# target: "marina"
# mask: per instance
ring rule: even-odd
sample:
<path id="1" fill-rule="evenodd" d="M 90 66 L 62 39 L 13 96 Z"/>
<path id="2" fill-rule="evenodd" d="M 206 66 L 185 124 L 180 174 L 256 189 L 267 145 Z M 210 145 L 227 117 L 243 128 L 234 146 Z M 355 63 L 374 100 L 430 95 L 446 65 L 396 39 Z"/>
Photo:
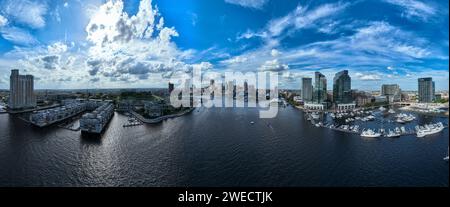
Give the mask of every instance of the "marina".
<path id="1" fill-rule="evenodd" d="M 370 110 L 357 109 L 353 111 L 321 112 L 310 112 L 306 111 L 306 118 L 314 127 L 322 127 L 337 131 L 354 134 L 358 134 L 362 137 L 369 138 L 378 138 L 382 137 L 391 138 L 398 138 L 402 136 L 414 135 L 418 137 L 423 137 L 441 132 L 449 124 L 443 124 L 442 122 L 434 123 L 425 123 L 421 125 L 413 122 L 417 120 L 416 115 L 412 114 L 415 112 L 403 113 L 398 113 L 392 108 L 380 107 L 376 109 Z"/>

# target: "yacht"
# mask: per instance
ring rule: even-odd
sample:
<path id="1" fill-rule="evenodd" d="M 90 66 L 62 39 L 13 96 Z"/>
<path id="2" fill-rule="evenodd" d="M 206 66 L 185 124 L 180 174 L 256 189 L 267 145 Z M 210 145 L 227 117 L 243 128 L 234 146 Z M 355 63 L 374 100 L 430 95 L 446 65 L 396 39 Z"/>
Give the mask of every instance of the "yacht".
<path id="1" fill-rule="evenodd" d="M 441 132 L 444 128 L 443 124 L 440 122 L 436 124 L 432 124 L 421 126 L 416 126 L 416 133 L 417 137 L 424 137 L 428 135 L 430 135 Z"/>
<path id="2" fill-rule="evenodd" d="M 316 120 L 320 118 L 318 113 L 314 112 L 316 113 L 312 113 L 311 116 L 314 120 Z"/>
<path id="3" fill-rule="evenodd" d="M 376 132 L 370 129 L 366 130 L 363 130 L 361 134 L 361 137 L 376 138 L 381 136 L 381 133 Z"/>
<path id="4" fill-rule="evenodd" d="M 379 109 L 381 111 L 385 111 L 386 109 L 386 107 L 385 109 L 382 105 Z"/>
<path id="5" fill-rule="evenodd" d="M 370 115 L 365 118 L 369 121 L 371 121 L 375 120 L 375 116 L 371 115 Z"/>
<path id="6" fill-rule="evenodd" d="M 392 138 L 400 137 L 401 135 L 401 133 L 396 130 L 395 131 L 389 130 L 389 131 L 385 136 L 385 137 Z"/>
<path id="7" fill-rule="evenodd" d="M 388 113 L 393 114 L 397 113 L 394 111 L 396 110 L 391 109 L 388 111 Z"/>

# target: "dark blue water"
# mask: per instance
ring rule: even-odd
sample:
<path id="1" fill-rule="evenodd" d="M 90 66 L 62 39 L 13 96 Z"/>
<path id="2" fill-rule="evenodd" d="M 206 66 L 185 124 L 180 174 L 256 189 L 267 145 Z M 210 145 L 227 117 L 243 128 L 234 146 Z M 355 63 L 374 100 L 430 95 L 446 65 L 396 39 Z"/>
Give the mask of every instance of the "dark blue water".
<path id="1" fill-rule="evenodd" d="M 158 125 L 147 125 L 124 129 L 121 125 L 127 121 L 127 117 L 116 114 L 101 139 L 89 139 L 81 137 L 80 133 L 59 128 L 55 126 L 45 129 L 35 128 L 15 117 L 5 114 L 0 115 L 0 186 L 209 186 L 259 186 L 263 187 L 280 186 L 449 186 L 449 164 L 442 159 L 447 154 L 448 140 L 448 128 L 439 134 L 424 138 L 406 136 L 396 139 L 383 138 L 377 139 L 363 139 L 359 136 L 313 126 L 304 119 L 302 112 L 289 107 L 281 108 L 276 118 L 267 120 L 258 119 L 258 109 L 228 108 L 202 109 L 186 116 L 168 120 Z M 448 122 L 448 118 L 419 117 L 419 120 Z M 254 126 L 249 123 L 255 121 Z"/>

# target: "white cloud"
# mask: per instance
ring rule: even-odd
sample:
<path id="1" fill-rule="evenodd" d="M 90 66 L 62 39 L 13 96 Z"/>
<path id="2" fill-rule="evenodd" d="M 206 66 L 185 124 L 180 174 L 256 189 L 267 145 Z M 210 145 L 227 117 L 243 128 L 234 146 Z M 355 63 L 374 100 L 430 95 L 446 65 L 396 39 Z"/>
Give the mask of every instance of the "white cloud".
<path id="1" fill-rule="evenodd" d="M 208 69 L 212 67 L 211 63 L 204 62 L 197 64 L 186 64 L 183 59 L 192 55 L 192 51 L 181 51 L 171 39 L 179 35 L 175 28 L 164 26 L 164 20 L 156 7 L 153 7 L 151 0 L 142 0 L 139 5 L 139 9 L 136 15 L 130 16 L 124 11 L 124 6 L 122 1 L 110 1 L 100 6 L 92 15 L 89 23 L 86 28 L 87 35 L 87 39 L 92 45 L 87 52 L 89 57 L 86 61 L 86 65 L 89 69 L 89 75 L 94 76 L 101 75 L 113 81 L 136 81 L 148 79 L 151 73 L 166 73 L 172 71 L 181 71 L 187 73 L 191 72 L 193 68 L 197 68 Z"/>
<path id="2" fill-rule="evenodd" d="M 248 8 L 259 9 L 263 9 L 263 8 L 269 0 L 225 0 L 226 4 L 227 3 L 233 4 Z"/>
<path id="3" fill-rule="evenodd" d="M 332 4 L 325 4 L 317 7 L 311 10 L 306 7 L 299 6 L 293 11 L 287 15 L 277 19 L 270 21 L 268 25 L 268 29 L 270 36 L 275 37 L 280 35 L 287 29 L 292 28 L 295 30 L 316 26 L 319 20 L 322 20 L 338 14 L 349 6 L 349 4 L 336 3 Z"/>
<path id="4" fill-rule="evenodd" d="M 3 27 L 1 28 L 0 29 L 0 33 L 4 39 L 5 39 L 15 44 L 22 45 L 32 45 L 37 43 L 37 41 L 28 31 L 21 29 L 17 27 Z"/>
<path id="5" fill-rule="evenodd" d="M 289 66 L 288 65 L 279 63 L 278 59 L 277 59 L 270 61 L 266 61 L 262 66 L 261 64 L 260 70 L 263 71 L 279 72 L 288 70 L 289 68 Z"/>
<path id="6" fill-rule="evenodd" d="M 240 56 L 236 57 L 222 61 L 222 63 L 229 64 L 234 64 L 243 63 L 248 61 L 248 58 L 244 57 L 238 57 Z"/>
<path id="7" fill-rule="evenodd" d="M 22 0 L 6 0 L 0 4 L 1 9 L 6 16 L 11 20 L 15 22 L 21 23 L 26 25 L 32 28 L 43 28 L 46 24 L 45 20 L 45 16 L 47 12 L 47 6 L 45 2 L 38 1 Z"/>
<path id="8" fill-rule="evenodd" d="M 367 81 L 376 81 L 381 80 L 381 79 L 380 75 L 376 74 L 365 74 L 361 73 L 357 72 L 359 73 L 355 73 L 356 77 L 358 80 Z"/>
<path id="9" fill-rule="evenodd" d="M 0 15 L 0 27 L 1 27 L 5 26 L 8 22 L 8 21 L 4 16 Z"/>
<path id="10" fill-rule="evenodd" d="M 281 52 L 275 49 L 272 49 L 271 52 L 272 57 L 277 57 L 282 54 Z"/>
<path id="11" fill-rule="evenodd" d="M 430 17 L 436 14 L 436 9 L 432 6 L 418 0 L 384 0 L 387 2 L 394 5 L 399 6 L 402 10 L 402 16 L 403 16 L 410 19 L 418 18 L 422 20 L 426 20 Z"/>

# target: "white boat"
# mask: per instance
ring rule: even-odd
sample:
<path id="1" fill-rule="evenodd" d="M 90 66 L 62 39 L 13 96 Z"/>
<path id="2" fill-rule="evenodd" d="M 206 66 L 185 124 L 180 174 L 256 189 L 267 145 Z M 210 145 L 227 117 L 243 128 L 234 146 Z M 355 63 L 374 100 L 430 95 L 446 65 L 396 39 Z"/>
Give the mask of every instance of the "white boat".
<path id="1" fill-rule="evenodd" d="M 396 131 L 395 132 L 390 130 L 389 129 L 389 133 L 388 133 L 384 136 L 390 138 L 400 137 L 401 135 L 402 134 Z"/>
<path id="2" fill-rule="evenodd" d="M 386 109 L 386 107 L 385 109 L 382 105 L 379 109 L 381 111 L 385 111 Z"/>
<path id="3" fill-rule="evenodd" d="M 391 109 L 388 111 L 388 113 L 393 114 L 397 113 L 394 111 L 396 110 Z"/>
<path id="4" fill-rule="evenodd" d="M 311 116 L 314 120 L 316 120 L 320 118 L 319 114 L 317 113 L 312 113 Z"/>
<path id="5" fill-rule="evenodd" d="M 252 125 L 256 123 L 253 121 L 251 121 L 250 124 L 252 124 Z"/>
<path id="6" fill-rule="evenodd" d="M 371 115 L 370 115 L 365 118 L 369 121 L 371 121 L 375 120 L 375 116 Z"/>
<path id="7" fill-rule="evenodd" d="M 440 122 L 436 124 L 432 124 L 421 126 L 416 126 L 416 133 L 417 137 L 426 137 L 424 136 L 435 134 L 441 132 L 444 128 L 443 124 Z"/>
<path id="8" fill-rule="evenodd" d="M 376 138 L 381 136 L 381 133 L 376 132 L 370 129 L 366 130 L 363 130 L 361 134 L 361 137 Z"/>
<path id="9" fill-rule="evenodd" d="M 444 160 L 448 162 L 449 160 L 449 152 L 447 152 L 447 157 L 444 158 Z"/>

